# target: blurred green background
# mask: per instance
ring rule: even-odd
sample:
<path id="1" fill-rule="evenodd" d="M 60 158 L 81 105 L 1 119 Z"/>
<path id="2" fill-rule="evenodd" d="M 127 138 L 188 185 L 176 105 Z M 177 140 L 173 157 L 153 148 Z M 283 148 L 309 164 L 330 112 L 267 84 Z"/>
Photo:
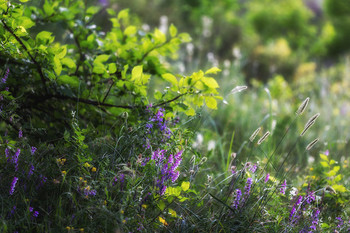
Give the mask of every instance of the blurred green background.
<path id="1" fill-rule="evenodd" d="M 165 33 L 171 24 L 175 25 L 180 32 L 188 32 L 192 38 L 192 42 L 184 45 L 176 59 L 168 61 L 169 67 L 178 73 L 187 75 L 199 69 L 204 70 L 213 66 L 219 67 L 223 72 L 217 77 L 224 100 L 218 107 L 218 111 L 208 112 L 204 109 L 189 124 L 197 133 L 194 144 L 200 154 L 207 156 L 211 169 L 225 172 L 233 132 L 234 138 L 231 150 L 239 154 L 241 163 L 248 161 L 255 162 L 267 156 L 261 151 L 249 152 L 248 139 L 255 129 L 262 125 L 263 130 L 258 137 L 268 130 L 272 133 L 263 147 L 263 151 L 270 151 L 275 148 L 283 134 L 291 124 L 289 132 L 277 150 L 276 159 L 285 157 L 288 152 L 293 149 L 291 158 L 298 163 L 298 169 L 306 166 L 318 159 L 318 153 L 329 149 L 334 157 L 341 162 L 349 158 L 349 118 L 350 65 L 350 0 L 277 0 L 179 0 L 175 1 L 161 0 L 87 0 L 89 4 L 102 7 L 96 19 L 96 26 L 108 30 L 112 25 L 107 19 L 106 7 L 110 7 L 117 12 L 128 7 L 134 20 L 146 31 L 157 27 Z M 311 100 L 307 112 L 291 126 L 297 107 L 308 96 Z M 293 146 L 308 119 L 316 113 L 321 114 L 315 125 Z M 318 137 L 320 141 L 313 150 L 305 152 L 305 148 L 308 143 Z M 249 86 L 244 92 L 230 93 L 236 86 Z M 56 39 L 65 38 L 60 31 L 60 25 L 56 25 Z M 154 89 L 160 88 L 154 82 Z"/>

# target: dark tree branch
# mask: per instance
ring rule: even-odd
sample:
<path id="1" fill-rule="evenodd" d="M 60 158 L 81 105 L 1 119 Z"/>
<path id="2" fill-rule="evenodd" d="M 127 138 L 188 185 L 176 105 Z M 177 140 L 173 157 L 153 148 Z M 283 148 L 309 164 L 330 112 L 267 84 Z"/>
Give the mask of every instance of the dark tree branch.
<path id="1" fill-rule="evenodd" d="M 111 84 L 112 85 L 110 85 L 108 90 L 102 102 L 103 103 L 104 103 L 109 94 L 111 89 L 114 84 L 114 83 L 113 79 Z"/>
<path id="2" fill-rule="evenodd" d="M 26 47 L 22 41 L 12 30 L 4 21 L 5 20 L 1 19 L 2 24 L 3 24 L 5 29 L 11 34 L 15 37 L 15 38 L 21 45 L 28 55 L 32 61 L 35 65 L 45 89 L 46 93 L 47 95 L 48 93 L 48 92 L 46 84 L 46 80 L 41 68 L 40 64 L 38 63 L 29 51 L 27 47 Z"/>
<path id="3" fill-rule="evenodd" d="M 181 94 L 175 97 L 174 98 L 164 102 L 160 103 L 151 107 L 155 108 L 163 105 L 165 105 L 178 99 L 183 96 L 188 94 L 189 93 L 184 93 L 182 94 Z"/>

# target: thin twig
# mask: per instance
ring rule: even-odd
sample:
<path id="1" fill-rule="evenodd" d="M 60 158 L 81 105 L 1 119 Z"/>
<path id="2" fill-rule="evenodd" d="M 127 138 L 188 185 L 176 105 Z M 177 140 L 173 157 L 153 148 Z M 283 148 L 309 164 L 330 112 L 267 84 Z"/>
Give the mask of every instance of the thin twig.
<path id="1" fill-rule="evenodd" d="M 7 31 L 14 36 L 17 41 L 19 42 L 30 58 L 35 65 L 45 89 L 47 95 L 48 93 L 48 92 L 46 84 L 46 80 L 41 68 L 40 64 L 38 63 L 29 51 L 27 47 L 26 47 L 22 41 L 11 29 L 4 21 L 2 18 L 1 21 Z"/>

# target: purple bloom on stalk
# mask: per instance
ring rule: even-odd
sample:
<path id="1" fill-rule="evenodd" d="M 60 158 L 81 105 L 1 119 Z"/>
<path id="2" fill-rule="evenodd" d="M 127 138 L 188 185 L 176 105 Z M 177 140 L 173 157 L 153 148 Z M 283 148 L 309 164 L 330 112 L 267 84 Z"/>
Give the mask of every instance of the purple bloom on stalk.
<path id="1" fill-rule="evenodd" d="M 311 191 L 312 192 L 308 192 L 306 197 L 305 198 L 307 203 L 309 204 L 315 200 L 316 198 L 315 193 Z"/>
<path id="2" fill-rule="evenodd" d="M 34 208 L 33 207 L 29 207 L 29 211 L 32 212 L 33 212 Z"/>
<path id="3" fill-rule="evenodd" d="M 234 202 L 234 207 L 237 209 L 240 203 L 241 198 L 242 194 L 241 190 L 240 189 L 236 189 L 236 196 Z"/>
<path id="4" fill-rule="evenodd" d="M 14 177 L 13 181 L 12 181 L 10 190 L 9 194 L 12 195 L 13 195 L 14 191 L 15 191 L 15 187 L 18 180 L 18 178 L 16 177 Z"/>
<path id="5" fill-rule="evenodd" d="M 285 192 L 287 187 L 286 178 L 281 186 L 280 191 L 281 194 L 285 194 Z"/>
<path id="6" fill-rule="evenodd" d="M 33 146 L 31 148 L 31 155 L 34 155 L 35 151 L 36 153 L 37 148 Z"/>
<path id="7" fill-rule="evenodd" d="M 244 189 L 245 189 L 245 194 L 244 192 L 245 196 L 249 196 L 252 183 L 252 178 L 247 178 L 247 180 L 246 185 Z"/>
<path id="8" fill-rule="evenodd" d="M 5 152 L 6 158 L 9 158 L 10 154 L 9 153 L 9 149 L 7 148 L 6 147 Z"/>
<path id="9" fill-rule="evenodd" d="M 31 164 L 29 170 L 28 174 L 29 176 L 33 175 L 33 172 L 35 168 L 34 168 L 33 164 Z"/>
<path id="10" fill-rule="evenodd" d="M 293 221 L 295 216 L 296 210 L 297 212 L 297 207 L 299 207 L 299 205 L 300 205 L 303 198 L 304 197 L 300 195 L 297 200 L 295 204 L 294 204 L 291 213 L 290 211 L 290 215 L 289 217 L 291 221 Z"/>
<path id="11" fill-rule="evenodd" d="M 309 228 L 312 230 L 316 231 L 316 226 L 317 226 L 319 221 L 318 216 L 319 218 L 320 210 L 318 209 L 314 211 L 312 215 L 312 224 Z"/>
<path id="12" fill-rule="evenodd" d="M 38 217 L 39 213 L 38 211 L 34 211 L 33 215 L 35 218 Z"/>
<path id="13" fill-rule="evenodd" d="M 337 228 L 341 228 L 341 227 L 344 223 L 344 222 L 341 217 L 337 217 L 335 218 L 339 221 L 338 222 Z"/>
<path id="14" fill-rule="evenodd" d="M 324 153 L 324 155 L 328 156 L 329 154 L 329 150 L 327 149 Z"/>
<path id="15" fill-rule="evenodd" d="M 23 133 L 22 130 L 19 130 L 19 133 L 18 138 L 22 138 L 23 137 Z"/>
<path id="16" fill-rule="evenodd" d="M 159 195 L 161 196 L 165 194 L 167 187 L 168 186 L 163 185 L 160 190 Z"/>
<path id="17" fill-rule="evenodd" d="M 103 7 L 104 5 L 104 7 L 109 5 L 109 0 L 99 0 L 99 2 Z"/>
<path id="18" fill-rule="evenodd" d="M 253 173 L 255 173 L 257 169 L 257 165 L 255 163 L 249 170 Z"/>
<path id="19" fill-rule="evenodd" d="M 263 182 L 267 183 L 269 179 L 270 175 L 268 172 L 266 175 L 265 181 Z"/>
<path id="20" fill-rule="evenodd" d="M 9 73 L 9 69 L 8 68 L 3 78 L 2 79 L 2 83 L 6 83 Z"/>

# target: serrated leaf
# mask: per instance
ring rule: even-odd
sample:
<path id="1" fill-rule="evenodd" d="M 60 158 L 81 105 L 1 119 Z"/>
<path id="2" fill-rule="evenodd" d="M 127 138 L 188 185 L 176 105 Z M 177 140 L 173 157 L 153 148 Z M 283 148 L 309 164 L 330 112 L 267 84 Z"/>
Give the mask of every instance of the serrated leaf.
<path id="1" fill-rule="evenodd" d="M 320 154 L 321 159 L 327 161 L 328 161 L 328 156 L 324 155 L 325 154 Z"/>
<path id="2" fill-rule="evenodd" d="M 203 77 L 202 80 L 203 83 L 210 88 L 218 88 L 219 86 L 215 79 L 213 78 L 211 78 Z"/>
<path id="3" fill-rule="evenodd" d="M 59 58 L 56 56 L 55 56 L 53 60 L 54 70 L 57 76 L 59 76 L 61 73 L 62 69 L 62 65 Z"/>
<path id="4" fill-rule="evenodd" d="M 220 69 L 216 67 L 213 67 L 211 68 L 204 73 L 207 74 L 218 74 L 216 73 L 220 72 L 222 71 Z"/>
<path id="5" fill-rule="evenodd" d="M 177 33 L 177 29 L 172 23 L 169 28 L 169 32 L 171 37 L 175 37 Z"/>
<path id="6" fill-rule="evenodd" d="M 163 74 L 162 77 L 164 79 L 174 85 L 177 85 L 178 84 L 177 80 L 175 76 L 169 73 L 165 73 L 167 74 Z"/>
<path id="7" fill-rule="evenodd" d="M 210 96 L 209 97 L 205 97 L 205 102 L 208 108 L 213 109 L 217 109 L 217 102 L 215 98 Z"/>
<path id="8" fill-rule="evenodd" d="M 76 68 L 76 64 L 75 63 L 71 58 L 66 57 L 62 59 L 61 58 L 61 63 L 71 69 L 75 69 Z"/>
<path id="9" fill-rule="evenodd" d="M 188 190 L 190 186 L 190 182 L 184 181 L 183 183 L 182 181 L 181 187 L 183 191 L 187 191 Z"/>

